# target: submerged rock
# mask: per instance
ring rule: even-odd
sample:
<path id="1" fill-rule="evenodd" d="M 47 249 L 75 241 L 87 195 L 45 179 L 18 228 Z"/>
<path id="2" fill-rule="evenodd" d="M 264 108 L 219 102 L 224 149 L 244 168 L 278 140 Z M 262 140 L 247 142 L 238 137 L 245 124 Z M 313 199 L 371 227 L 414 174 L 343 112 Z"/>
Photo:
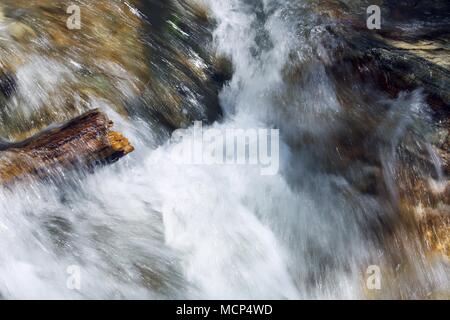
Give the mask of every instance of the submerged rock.
<path id="1" fill-rule="evenodd" d="M 8 25 L 8 32 L 13 39 L 22 43 L 24 43 L 36 37 L 37 35 L 35 31 L 32 28 L 25 24 L 17 21 L 14 21 Z"/>
<path id="2" fill-rule="evenodd" d="M 206 9 L 189 0 L 177 0 L 161 6 L 156 2 L 126 1 L 81 1 L 77 3 L 81 10 L 81 30 L 69 30 L 66 25 L 69 14 L 65 11 L 72 2 L 67 0 L 57 2 L 49 0 L 5 0 L 2 5 L 7 27 L 6 33 L 13 41 L 4 42 L 0 30 L 0 67 L 5 73 L 17 75 L 16 99 L 4 108 L 5 112 L 0 111 L 1 128 L 0 134 L 15 139 L 24 137 L 22 132 L 32 132 L 51 123 L 64 121 L 102 103 L 109 106 L 124 117 L 133 116 L 145 117 L 156 126 L 165 127 L 170 130 L 189 125 L 193 120 L 214 121 L 220 117 L 220 109 L 218 101 L 218 91 L 227 77 L 215 67 L 213 49 L 207 44 L 211 42 L 211 23 L 208 19 Z M 181 32 L 172 32 L 174 23 Z M 34 103 L 30 104 L 29 96 Z"/>
<path id="3" fill-rule="evenodd" d="M 15 92 L 17 84 L 15 79 L 14 76 L 8 73 L 5 73 L 0 75 L 0 93 L 6 98 L 7 98 L 11 97 L 14 92 Z"/>
<path id="4" fill-rule="evenodd" d="M 398 256 L 404 265 L 412 265 L 424 255 L 430 256 L 430 269 L 432 263 L 450 258 L 449 191 L 450 125 L 450 39 L 448 14 L 450 6 L 448 1 L 331 1 L 315 1 L 315 11 L 326 25 L 326 33 L 329 40 L 325 45 L 330 54 L 322 60 L 337 92 L 337 98 L 344 108 L 348 128 L 344 138 L 337 141 L 340 151 L 339 156 L 349 160 L 343 163 L 339 157 L 332 162 L 332 172 L 345 172 L 348 182 L 359 191 L 370 194 L 375 189 L 378 195 L 388 198 L 395 214 L 388 228 L 383 228 L 384 245 L 393 257 Z M 382 12 L 382 28 L 378 30 L 369 30 L 366 25 L 367 14 L 364 9 L 373 4 L 380 5 Z M 367 179 L 355 163 L 369 164 L 382 173 Z M 298 81 L 307 68 L 300 66 L 286 71 L 286 78 L 292 82 Z M 406 277 L 409 284 L 415 276 L 414 270 L 394 272 L 395 277 Z M 418 257 L 408 257 L 408 251 L 417 253 Z M 379 141 L 382 145 L 376 145 L 371 141 Z M 360 183 L 373 180 L 372 184 Z"/>

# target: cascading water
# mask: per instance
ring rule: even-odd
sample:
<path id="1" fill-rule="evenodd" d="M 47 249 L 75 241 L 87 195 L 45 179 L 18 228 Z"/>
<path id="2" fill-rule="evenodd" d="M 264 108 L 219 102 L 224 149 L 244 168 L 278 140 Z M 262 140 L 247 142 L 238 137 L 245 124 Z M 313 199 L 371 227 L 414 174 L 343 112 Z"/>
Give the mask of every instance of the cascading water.
<path id="1" fill-rule="evenodd" d="M 168 140 L 166 127 L 175 126 L 166 119 L 156 122 L 147 120 L 155 108 L 153 96 L 167 93 L 161 89 L 145 89 L 140 100 L 135 90 L 134 74 L 106 60 L 98 64 L 98 74 L 123 80 L 116 85 L 118 99 L 126 100 L 127 117 L 113 105 L 116 100 L 92 95 L 87 107 L 101 107 L 135 145 L 135 152 L 113 165 L 96 169 L 94 173 L 82 170 L 58 175 L 51 181 L 37 181 L 0 190 L 0 293 L 2 298 L 201 298 L 297 299 L 301 298 L 365 298 L 371 295 L 365 291 L 366 269 L 372 265 L 406 268 L 404 277 L 387 275 L 385 297 L 419 297 L 432 291 L 448 292 L 448 264 L 430 264 L 423 256 L 419 245 L 409 247 L 393 236 L 398 213 L 395 181 L 398 144 L 420 119 L 425 119 L 427 104 L 419 91 L 392 99 L 360 83 L 347 84 L 357 107 L 351 111 L 341 100 L 342 91 L 329 69 L 334 63 L 333 50 L 342 45 L 329 31 L 330 22 L 317 17 L 310 1 L 284 0 L 204 0 L 198 5 L 207 8 L 214 19 L 213 49 L 232 61 L 233 77 L 219 92 L 219 101 L 224 117 L 208 126 L 217 129 L 279 128 L 281 137 L 279 174 L 262 176 L 258 167 L 233 165 L 179 165 L 173 155 L 193 141 Z M 56 59 L 36 53 L 16 70 L 17 93 L 6 104 L 1 120 L 4 127 L 14 127 L 14 121 L 31 122 L 36 112 L 48 105 L 63 105 L 54 91 L 80 82 L 77 60 L 76 50 L 71 63 L 63 65 Z M 194 81 L 185 87 L 180 84 L 185 78 L 175 63 L 168 58 L 153 62 L 153 76 L 182 92 L 186 100 L 180 122 L 185 114 L 194 114 L 194 118 L 211 118 L 206 111 L 215 102 L 199 98 L 206 95 Z M 345 166 L 345 151 L 339 141 L 344 135 L 356 149 L 369 146 L 376 163 L 357 161 Z M 170 45 L 184 47 L 197 69 L 206 69 L 205 61 L 188 48 L 188 37 L 171 21 L 172 32 L 185 40 Z M 70 265 L 81 269 L 81 289 L 72 290 L 66 285 Z M 161 28 L 143 3 L 141 13 L 127 2 L 141 20 L 150 19 L 150 28 Z M 171 50 L 159 46 L 156 40 L 146 44 L 163 58 Z M 73 89 L 75 110 L 87 108 Z M 146 5 L 163 10 L 169 8 L 155 0 Z M 443 175 L 435 154 L 430 151 L 440 179 Z M 96 81 L 106 86 L 100 76 L 89 74 L 87 81 Z M 382 185 L 370 186 L 373 175 L 383 181 Z M 59 108 L 54 113 L 74 112 Z M 89 7 L 94 15 L 96 6 Z"/>

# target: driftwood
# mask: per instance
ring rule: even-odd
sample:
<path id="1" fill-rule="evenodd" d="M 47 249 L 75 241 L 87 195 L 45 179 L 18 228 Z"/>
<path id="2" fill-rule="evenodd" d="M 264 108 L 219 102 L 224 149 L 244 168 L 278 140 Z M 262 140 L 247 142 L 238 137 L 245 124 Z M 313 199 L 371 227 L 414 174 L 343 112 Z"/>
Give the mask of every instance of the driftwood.
<path id="1" fill-rule="evenodd" d="M 54 169 L 59 168 L 69 169 L 78 166 L 91 166 L 96 164 L 114 162 L 134 150 L 127 139 L 119 133 L 110 130 L 113 124 L 105 114 L 96 109 L 88 112 L 62 125 L 47 129 L 21 142 L 0 144 L 0 184 L 4 185 L 28 177 L 46 178 Z"/>

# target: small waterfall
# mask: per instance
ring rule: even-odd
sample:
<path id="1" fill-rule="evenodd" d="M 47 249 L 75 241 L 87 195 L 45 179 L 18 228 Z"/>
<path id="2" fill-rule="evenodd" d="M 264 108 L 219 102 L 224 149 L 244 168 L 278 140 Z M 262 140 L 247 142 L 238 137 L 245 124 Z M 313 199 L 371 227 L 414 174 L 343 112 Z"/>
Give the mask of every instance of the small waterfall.
<path id="1" fill-rule="evenodd" d="M 381 298 L 419 298 L 431 292 L 447 292 L 449 282 L 448 264 L 430 262 L 420 241 L 413 240 L 401 208 L 403 171 L 422 177 L 429 175 L 428 161 L 402 161 L 427 149 L 426 159 L 432 159 L 435 181 L 443 184 L 446 178 L 437 153 L 426 140 L 429 109 L 423 91 L 415 90 L 392 97 L 376 87 L 370 74 L 363 83 L 345 59 L 339 60 L 342 50 L 352 50 L 332 31 L 336 23 L 318 14 L 317 4 L 304 0 L 247 0 L 109 1 L 79 1 L 87 14 L 85 34 L 73 38 L 47 30 L 45 19 L 50 15 L 55 26 L 65 13 L 49 3 L 26 6 L 24 0 L 4 1 L 0 18 L 0 67 L 12 64 L 11 55 L 21 58 L 11 69 L 15 88 L 11 97 L 0 97 L 0 136 L 17 141 L 52 123 L 61 122 L 94 107 L 103 109 L 135 146 L 136 151 L 112 166 L 56 174 L 53 179 L 0 189 L 0 294 L 2 298 L 147 299 L 362 299 L 378 294 L 366 289 L 367 269 L 374 265 L 384 270 Z M 280 168 L 276 175 L 262 175 L 259 166 L 182 164 L 182 152 L 203 138 L 193 135 L 179 141 L 172 132 L 178 128 L 194 130 L 194 121 L 202 121 L 203 129 L 218 132 L 264 128 L 280 130 Z M 28 42 L 15 39 L 7 29 L 22 18 L 37 34 Z M 74 291 L 67 284 L 71 266 L 80 269 L 82 287 Z"/>

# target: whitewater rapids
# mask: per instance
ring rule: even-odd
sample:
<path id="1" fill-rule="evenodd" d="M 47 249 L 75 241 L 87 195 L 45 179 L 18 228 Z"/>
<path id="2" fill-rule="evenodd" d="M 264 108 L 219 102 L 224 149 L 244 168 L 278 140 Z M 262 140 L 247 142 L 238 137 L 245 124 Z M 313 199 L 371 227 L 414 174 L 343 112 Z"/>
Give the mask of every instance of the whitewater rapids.
<path id="1" fill-rule="evenodd" d="M 113 165 L 90 172 L 78 172 L 62 175 L 53 182 L 38 182 L 0 190 L 0 296 L 6 299 L 28 298 L 103 299 L 107 298 L 166 299 L 362 299 L 367 297 L 365 290 L 366 270 L 369 266 L 386 264 L 382 246 L 370 236 L 378 220 L 390 215 L 382 198 L 356 193 L 350 197 L 335 190 L 349 187 L 343 176 L 325 171 L 319 164 L 332 153 L 325 150 L 329 144 L 295 148 L 297 137 L 308 134 L 320 142 L 332 140 L 334 128 L 341 126 L 340 117 L 343 107 L 337 98 L 334 86 L 323 66 L 332 61 L 323 45 L 327 27 L 316 20 L 308 1 L 288 0 L 283 1 L 203 0 L 216 21 L 213 37 L 217 52 L 231 58 L 233 65 L 233 78 L 222 88 L 219 97 L 224 119 L 210 126 L 214 128 L 279 128 L 281 133 L 280 157 L 281 165 L 279 174 L 264 177 L 257 166 L 178 165 L 172 156 L 189 141 L 176 142 L 169 140 L 159 146 L 156 130 L 142 119 L 125 120 L 103 101 L 96 104 L 115 121 L 118 130 L 133 142 L 137 151 Z M 45 90 L 52 90 L 55 73 L 63 73 L 70 79 L 70 69 L 38 58 L 18 73 L 18 93 L 32 97 L 30 108 L 39 108 Z M 426 287 L 431 283 L 448 283 L 445 267 L 421 272 L 419 264 L 420 283 Z M 293 88 L 283 75 L 287 68 L 293 68 L 300 62 L 307 64 L 300 85 Z M 424 107 L 423 97 L 418 93 L 395 102 L 412 111 Z M 81 279 L 79 291 L 67 287 L 70 266 L 79 266 Z M 403 131 L 410 118 L 402 118 L 397 129 Z M 389 175 L 389 155 L 384 174 Z"/>

